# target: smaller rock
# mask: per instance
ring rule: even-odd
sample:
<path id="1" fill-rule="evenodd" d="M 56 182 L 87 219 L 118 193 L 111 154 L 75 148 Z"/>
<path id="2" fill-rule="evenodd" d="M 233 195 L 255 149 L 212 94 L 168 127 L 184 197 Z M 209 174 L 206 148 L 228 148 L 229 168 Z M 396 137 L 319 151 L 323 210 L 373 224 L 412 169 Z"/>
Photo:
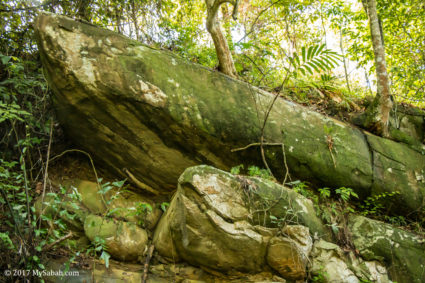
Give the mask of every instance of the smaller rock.
<path id="1" fill-rule="evenodd" d="M 115 188 L 112 189 L 103 196 L 99 194 L 99 185 L 94 182 L 83 180 L 72 180 L 68 187 L 74 186 L 81 195 L 81 202 L 93 214 L 103 214 L 107 210 L 105 202 L 108 202 L 109 211 L 112 212 L 111 216 L 119 219 L 123 219 L 129 222 L 133 222 L 140 225 L 146 229 L 153 230 L 162 214 L 162 212 L 152 201 L 147 199 L 140 195 L 130 191 L 119 191 Z M 142 211 L 140 206 L 143 204 L 149 205 L 153 209 L 151 210 Z"/>
<path id="2" fill-rule="evenodd" d="M 311 256 L 312 256 L 312 265 L 310 270 L 313 275 L 321 282 L 325 282 L 352 283 L 356 283 L 360 282 L 359 280 L 353 272 L 348 266 L 346 262 L 347 260 L 344 255 L 342 250 L 336 245 L 332 243 L 327 242 L 321 239 L 321 240 L 315 242 Z"/>
<path id="3" fill-rule="evenodd" d="M 298 280 L 306 278 L 306 267 L 308 260 L 308 258 L 304 252 L 294 240 L 287 238 L 279 237 L 275 237 L 270 240 L 267 253 L 267 263 L 275 270 L 286 279 L 291 280 Z"/>
<path id="4" fill-rule="evenodd" d="M 119 260 L 126 261 L 136 261 L 143 253 L 147 244 L 148 238 L 147 232 L 133 223 L 103 218 L 95 215 L 90 215 L 86 217 L 84 224 L 84 230 L 87 237 L 93 242 L 96 236 L 105 240 L 107 251 L 113 257 Z"/>
<path id="5" fill-rule="evenodd" d="M 384 266 L 380 263 L 376 261 L 366 261 L 364 263 L 366 267 L 369 272 L 370 276 L 369 280 L 374 282 L 383 283 L 388 283 L 392 282 L 388 277 L 388 273 L 386 267 Z"/>
<path id="6" fill-rule="evenodd" d="M 282 233 L 290 238 L 296 242 L 299 248 L 303 251 L 305 256 L 308 257 L 311 251 L 313 245 L 313 241 L 311 237 L 310 236 L 309 228 L 301 225 L 287 225 L 282 229 Z"/>
<path id="7" fill-rule="evenodd" d="M 36 201 L 34 205 L 36 214 L 39 218 L 43 214 L 47 219 L 51 219 L 49 226 L 53 227 L 53 220 L 57 218 L 57 217 L 63 220 L 67 224 L 67 228 L 72 231 L 83 231 L 83 225 L 85 217 L 91 212 L 84 208 L 79 205 L 77 205 L 75 201 L 66 196 L 64 197 L 60 196 L 46 195 L 44 199 L 44 203 L 43 204 L 41 195 Z"/>

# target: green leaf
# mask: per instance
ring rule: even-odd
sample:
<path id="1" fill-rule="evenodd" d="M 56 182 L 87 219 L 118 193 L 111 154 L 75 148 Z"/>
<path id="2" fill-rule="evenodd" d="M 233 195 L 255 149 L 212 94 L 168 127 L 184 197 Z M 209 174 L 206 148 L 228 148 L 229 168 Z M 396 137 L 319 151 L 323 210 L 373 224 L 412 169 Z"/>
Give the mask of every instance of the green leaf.
<path id="1" fill-rule="evenodd" d="M 319 48 L 316 53 L 318 55 L 320 55 L 322 51 L 325 47 L 327 45 L 323 44 L 319 47 Z"/>
<path id="2" fill-rule="evenodd" d="M 311 62 L 315 64 L 317 66 L 324 71 L 328 70 L 329 69 L 326 63 L 320 60 L 320 58 L 318 58 L 311 61 Z"/>
<path id="3" fill-rule="evenodd" d="M 7 64 L 10 60 L 12 57 L 10 56 L 0 55 L 1 61 L 3 65 Z"/>
<path id="4" fill-rule="evenodd" d="M 303 62 L 307 61 L 306 56 L 306 49 L 303 45 L 302 50 L 302 56 Z"/>
<path id="5" fill-rule="evenodd" d="M 311 68 L 306 64 L 304 64 L 303 67 L 311 74 L 313 74 L 313 72 Z"/>
<path id="6" fill-rule="evenodd" d="M 114 186 L 120 188 L 123 186 L 126 180 L 122 180 L 120 181 L 116 181 L 111 184 Z"/>
<path id="7" fill-rule="evenodd" d="M 162 202 L 164 203 L 161 203 L 161 209 L 165 212 L 168 207 L 169 207 L 170 203 L 166 202 Z"/>
<path id="8" fill-rule="evenodd" d="M 101 253 L 100 259 L 102 259 L 105 263 L 106 268 L 109 268 L 109 264 L 110 254 L 105 251 L 102 251 L 102 255 Z"/>
<path id="9" fill-rule="evenodd" d="M 297 66 L 300 66 L 300 59 L 297 53 L 295 53 L 294 58 L 297 64 Z"/>
<path id="10" fill-rule="evenodd" d="M 317 45 L 315 45 L 312 52 L 312 57 L 316 56 L 318 50 L 320 46 L 319 44 Z"/>
<path id="11" fill-rule="evenodd" d="M 311 46 L 308 48 L 307 55 L 307 60 L 310 60 L 312 58 L 313 54 L 313 50 L 315 46 Z"/>
<path id="12" fill-rule="evenodd" d="M 316 72 L 320 72 L 319 68 L 312 62 L 314 61 L 311 61 L 307 63 L 309 66 L 313 68 Z"/>

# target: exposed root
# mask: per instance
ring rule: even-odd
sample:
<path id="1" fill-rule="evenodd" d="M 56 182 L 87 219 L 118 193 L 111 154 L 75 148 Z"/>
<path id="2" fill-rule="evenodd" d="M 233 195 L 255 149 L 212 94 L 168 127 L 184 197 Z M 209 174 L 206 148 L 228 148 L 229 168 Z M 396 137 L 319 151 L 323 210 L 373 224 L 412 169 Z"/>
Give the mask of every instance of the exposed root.
<path id="1" fill-rule="evenodd" d="M 128 169 L 124 168 L 123 169 L 123 170 L 128 176 L 135 185 L 141 189 L 149 192 L 155 195 L 159 195 L 159 192 L 154 189 L 146 184 L 138 180 Z"/>

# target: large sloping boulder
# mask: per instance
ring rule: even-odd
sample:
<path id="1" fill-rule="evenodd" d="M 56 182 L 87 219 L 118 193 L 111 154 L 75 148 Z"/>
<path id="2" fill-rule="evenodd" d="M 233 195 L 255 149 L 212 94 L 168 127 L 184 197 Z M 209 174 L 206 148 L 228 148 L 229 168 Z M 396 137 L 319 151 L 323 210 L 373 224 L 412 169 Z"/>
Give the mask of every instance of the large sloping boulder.
<path id="1" fill-rule="evenodd" d="M 174 261 L 182 259 L 191 264 L 204 266 L 209 268 L 223 271 L 236 270 L 248 272 L 260 272 L 266 264 L 266 259 L 284 278 L 295 279 L 302 279 L 305 275 L 308 253 L 311 248 L 308 231 L 303 233 L 289 228 L 285 230 L 288 237 L 276 236 L 278 228 L 260 226 L 258 222 L 267 226 L 273 224 L 262 221 L 268 217 L 275 206 L 287 205 L 285 210 L 293 210 L 292 220 L 297 220 L 300 224 L 309 225 L 316 235 L 326 236 L 326 229 L 315 214 L 312 203 L 300 195 L 282 186 L 256 178 L 235 176 L 226 172 L 207 166 L 190 167 L 183 173 L 179 180 L 178 189 L 172 200 L 168 209 L 161 219 L 154 234 L 153 242 L 157 250 L 161 255 Z M 260 199 L 264 190 L 272 191 L 281 198 L 276 197 L 279 201 L 273 203 L 269 206 L 265 205 L 261 206 L 265 214 L 261 216 L 255 213 L 256 208 L 251 206 L 256 193 Z M 286 259 L 270 250 L 269 243 L 276 248 L 291 246 Z M 287 217 L 283 210 L 278 210 L 274 216 L 278 218 Z M 263 199 L 263 204 L 267 204 L 267 199 Z M 299 260 L 292 262 L 293 256 Z M 271 238 L 275 239 L 270 243 Z"/>
<path id="2" fill-rule="evenodd" d="M 113 32 L 57 15 L 42 13 L 34 24 L 41 56 L 47 78 L 52 89 L 59 119 L 72 139 L 116 172 L 126 176 L 129 172 L 139 181 L 158 191 L 169 192 L 175 189 L 175 181 L 186 168 L 200 164 L 211 164 L 223 170 L 243 162 L 250 164 L 261 164 L 258 146 L 231 153 L 232 149 L 259 142 L 261 134 L 261 126 L 274 95 L 195 64 L 190 63 L 169 53 L 148 47 Z M 285 145 L 286 160 L 292 175 L 321 185 L 335 188 L 344 186 L 354 189 L 362 198 L 376 191 L 399 189 L 408 196 L 392 199 L 397 205 L 398 213 L 416 211 L 423 205 L 425 197 L 424 156 L 421 150 L 415 151 L 404 145 L 376 137 L 367 137 L 357 128 L 322 115 L 283 99 L 277 99 L 268 119 L 264 133 L 264 140 L 276 146 L 266 146 L 266 156 L 276 176 L 285 174 L 281 143 Z M 394 176 L 386 173 L 386 166 L 392 166 Z M 386 151 L 380 149 L 388 146 L 393 149 Z M 399 186 L 393 186 L 395 177 Z M 410 158 L 404 159 L 406 153 Z"/>

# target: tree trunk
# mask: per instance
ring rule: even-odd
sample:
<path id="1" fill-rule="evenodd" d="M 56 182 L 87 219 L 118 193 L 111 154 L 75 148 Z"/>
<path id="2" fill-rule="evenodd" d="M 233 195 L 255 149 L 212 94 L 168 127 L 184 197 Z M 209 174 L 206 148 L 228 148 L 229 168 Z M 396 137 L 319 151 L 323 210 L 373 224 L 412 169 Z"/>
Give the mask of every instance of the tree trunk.
<path id="1" fill-rule="evenodd" d="M 85 20 L 89 22 L 90 22 L 91 19 L 90 14 L 90 10 L 89 12 L 91 1 L 89 0 L 82 0 L 78 2 L 77 9 L 77 14 L 78 18 Z"/>
<path id="2" fill-rule="evenodd" d="M 205 0 L 207 8 L 207 22 L 206 27 L 211 36 L 213 40 L 219 62 L 219 70 L 225 74 L 232 77 L 236 77 L 237 75 L 232 56 L 226 39 L 221 29 L 219 21 L 217 19 L 218 10 L 222 3 L 228 2 L 234 5 L 234 10 L 233 15 L 234 19 L 236 18 L 238 5 L 238 0 L 228 1 L 230 0 Z"/>
<path id="3" fill-rule="evenodd" d="M 136 37 L 137 42 L 139 39 L 139 28 L 138 24 L 137 13 L 134 0 L 132 0 L 131 3 L 131 16 L 133 23 L 135 31 Z"/>
<path id="4" fill-rule="evenodd" d="M 376 0 L 361 0 L 368 15 L 370 26 L 372 40 L 375 59 L 375 64 L 377 80 L 377 95 L 370 111 L 372 115 L 370 121 L 367 121 L 366 126 L 370 128 L 374 128 L 375 131 L 385 137 L 389 137 L 389 129 L 388 131 L 390 112 L 393 105 L 390 89 L 389 80 L 386 66 L 385 53 L 382 30 L 380 26 L 376 6 Z"/>
<path id="5" fill-rule="evenodd" d="M 343 31 L 342 22 L 340 25 L 340 44 L 341 54 L 343 59 L 344 71 L 347 88 L 350 93 L 351 91 L 351 90 L 349 82 L 348 66 L 347 65 L 345 53 L 343 45 Z"/>

